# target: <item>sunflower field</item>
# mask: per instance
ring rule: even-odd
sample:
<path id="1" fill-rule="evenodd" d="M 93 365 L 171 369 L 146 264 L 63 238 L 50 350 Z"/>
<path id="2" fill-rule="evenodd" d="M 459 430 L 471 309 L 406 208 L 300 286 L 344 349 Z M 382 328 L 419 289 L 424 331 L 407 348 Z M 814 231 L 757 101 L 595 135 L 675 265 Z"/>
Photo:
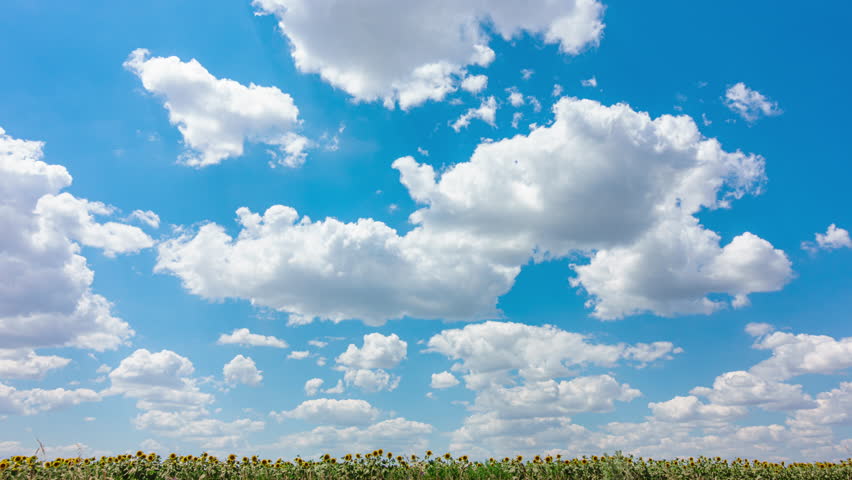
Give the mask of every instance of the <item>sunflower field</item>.
<path id="1" fill-rule="evenodd" d="M 99 458 L 60 458 L 41 462 L 36 456 L 17 456 L 0 460 L 0 480 L 27 479 L 106 480 L 112 479 L 179 480 L 259 480 L 276 479 L 299 480 L 374 479 L 391 480 L 460 480 L 631 479 L 791 479 L 852 480 L 852 459 L 836 463 L 772 463 L 758 460 L 710 458 L 704 457 L 668 460 L 627 456 L 620 454 L 566 459 L 561 456 L 537 456 L 527 459 L 521 456 L 483 461 L 472 461 L 466 456 L 452 457 L 449 453 L 437 456 L 428 450 L 423 457 L 395 455 L 380 449 L 366 454 L 348 454 L 339 459 L 326 454 L 320 459 L 274 460 L 230 455 L 222 459 L 204 452 L 200 456 L 171 454 L 164 458 L 157 454 L 144 452 Z"/>

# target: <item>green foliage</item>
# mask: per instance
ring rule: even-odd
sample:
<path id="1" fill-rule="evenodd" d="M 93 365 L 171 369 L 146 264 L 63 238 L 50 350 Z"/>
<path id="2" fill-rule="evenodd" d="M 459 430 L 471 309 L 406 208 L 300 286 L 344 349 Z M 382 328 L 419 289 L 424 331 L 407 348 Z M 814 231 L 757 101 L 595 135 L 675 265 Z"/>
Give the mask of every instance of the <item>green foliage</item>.
<path id="1" fill-rule="evenodd" d="M 484 462 L 469 460 L 467 456 L 453 458 L 448 454 L 436 457 L 429 452 L 423 457 L 404 457 L 377 450 L 368 454 L 347 455 L 340 459 L 326 455 L 316 461 L 297 458 L 291 461 L 230 456 L 222 460 L 209 454 L 180 456 L 173 454 L 164 459 L 156 454 L 121 455 L 112 457 L 57 459 L 41 463 L 36 457 L 17 456 L 0 461 L 0 480 L 130 480 L 452 480 L 713 480 L 736 479 L 767 480 L 852 480 L 852 459 L 837 463 L 822 462 L 785 464 L 742 459 L 729 462 L 720 458 L 695 458 L 667 460 L 637 458 L 620 454 L 566 459 L 560 456 L 550 457 L 490 459 Z"/>

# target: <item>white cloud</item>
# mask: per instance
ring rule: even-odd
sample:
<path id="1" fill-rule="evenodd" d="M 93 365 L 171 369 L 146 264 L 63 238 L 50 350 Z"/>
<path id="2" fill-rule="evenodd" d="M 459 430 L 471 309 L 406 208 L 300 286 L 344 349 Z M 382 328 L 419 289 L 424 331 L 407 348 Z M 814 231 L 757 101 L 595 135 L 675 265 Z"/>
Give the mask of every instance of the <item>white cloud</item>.
<path id="1" fill-rule="evenodd" d="M 310 431 L 291 434 L 283 437 L 274 447 L 277 452 L 283 449 L 309 457 L 330 453 L 338 456 L 350 452 L 366 452 L 380 448 L 404 455 L 413 453 L 420 454 L 428 448 L 428 436 L 435 430 L 431 425 L 398 417 L 363 427 L 354 426 L 342 428 L 330 426 L 319 426 Z"/>
<path id="2" fill-rule="evenodd" d="M 562 85 L 558 84 L 554 84 L 551 95 L 554 97 L 558 97 L 562 95 L 563 89 Z"/>
<path id="3" fill-rule="evenodd" d="M 461 87 L 462 89 L 474 94 L 478 93 L 486 88 L 487 88 L 488 77 L 485 75 L 467 75 L 461 83 Z"/>
<path id="4" fill-rule="evenodd" d="M 271 416 L 280 422 L 290 418 L 300 419 L 311 423 L 343 426 L 366 425 L 375 421 L 379 415 L 379 411 L 367 402 L 363 400 L 351 399 L 342 400 L 323 398 L 305 401 L 292 410 L 279 412 L 269 412 Z"/>
<path id="5" fill-rule="evenodd" d="M 322 386 L 324 382 L 321 378 L 311 378 L 305 382 L 304 389 L 307 396 L 314 396 L 318 393 Z"/>
<path id="6" fill-rule="evenodd" d="M 345 390 L 344 385 L 342 380 L 338 380 L 337 384 L 334 387 L 330 388 L 324 390 L 324 393 L 331 394 L 340 394 L 344 393 Z"/>
<path id="7" fill-rule="evenodd" d="M 603 5 L 595 0 L 581 0 L 574 2 L 552 2 L 539 0 L 529 4 L 475 1 L 455 2 L 381 0 L 368 4 L 346 4 L 331 0 L 305 2 L 294 0 L 253 0 L 259 14 L 275 14 L 281 33 L 288 38 L 295 66 L 304 73 L 318 73 L 324 81 L 343 90 L 359 101 L 381 100 L 389 108 L 397 104 L 405 110 L 429 100 L 439 101 L 457 88 L 469 65 L 487 66 L 495 59 L 483 23 L 487 23 L 490 30 L 508 40 L 526 33 L 542 37 L 545 43 L 558 44 L 562 53 L 576 55 L 589 45 L 597 45 L 603 33 Z M 328 31 L 336 32 L 329 38 Z"/>
<path id="8" fill-rule="evenodd" d="M 740 82 L 728 88 L 725 94 L 725 103 L 730 110 L 736 113 L 748 122 L 753 122 L 762 116 L 773 116 L 780 115 L 782 112 L 778 106 L 777 102 L 771 100 L 759 92 L 748 88 L 744 83 Z"/>
<path id="9" fill-rule="evenodd" d="M 669 342 L 654 342 L 655 347 L 630 346 L 622 343 L 609 345 L 591 343 L 588 336 L 559 329 L 551 325 L 535 326 L 517 323 L 488 321 L 480 324 L 468 325 L 463 328 L 445 330 L 429 338 L 427 352 L 439 353 L 459 362 L 451 370 L 464 373 L 463 377 L 468 388 L 479 390 L 491 385 L 513 383 L 514 372 L 525 381 L 535 382 L 574 375 L 573 368 L 589 365 L 613 367 L 621 360 L 646 362 L 668 357 L 676 348 Z"/>
<path id="10" fill-rule="evenodd" d="M 217 342 L 218 345 L 235 344 L 245 346 L 265 346 L 279 348 L 287 348 L 288 346 L 286 342 L 273 336 L 265 336 L 252 333 L 246 328 L 235 329 L 231 334 L 221 334 Z"/>
<path id="11" fill-rule="evenodd" d="M 523 112 L 514 112 L 513 115 L 511 124 L 512 128 L 518 128 L 519 123 L 523 116 Z"/>
<path id="12" fill-rule="evenodd" d="M 428 157 L 429 155 L 429 151 L 421 147 L 417 147 L 417 151 L 420 155 Z"/>
<path id="13" fill-rule="evenodd" d="M 242 156 L 245 141 L 270 145 L 278 149 L 274 154 L 280 164 L 296 168 L 304 162 L 309 141 L 293 131 L 299 125 L 298 110 L 291 96 L 274 87 L 265 87 L 251 84 L 247 87 L 233 80 L 215 78 L 195 58 L 186 63 L 175 57 L 150 57 L 149 50 L 137 49 L 130 54 L 124 66 L 139 77 L 146 90 L 162 98 L 171 123 L 177 126 L 188 149 L 182 157 L 183 162 L 196 168 L 220 163 L 224 159 Z"/>
<path id="14" fill-rule="evenodd" d="M 136 429 L 152 431 L 168 437 L 180 437 L 192 441 L 205 442 L 218 438 L 238 437 L 247 433 L 260 431 L 265 428 L 265 422 L 248 419 L 240 419 L 228 422 L 217 419 L 204 417 L 202 413 L 193 411 L 181 412 L 150 410 L 139 414 L 132 420 Z"/>
<path id="15" fill-rule="evenodd" d="M 101 397 L 97 392 L 89 389 L 82 389 L 68 390 L 61 388 L 47 390 L 39 388 L 24 390 L 19 390 L 11 386 L 0 383 L 0 414 L 31 415 L 76 405 L 83 402 L 93 402 L 100 401 Z"/>
<path id="16" fill-rule="evenodd" d="M 62 368 L 68 365 L 72 360 L 54 355 L 46 356 L 38 355 L 35 351 L 26 349 L 0 349 L 0 379 L 28 379 L 32 380 L 41 379 L 51 370 Z"/>
<path id="17" fill-rule="evenodd" d="M 534 70 L 525 68 L 521 70 L 521 76 L 523 80 L 528 80 L 533 76 L 534 72 Z"/>
<path id="18" fill-rule="evenodd" d="M 509 93 L 508 100 L 511 105 L 516 108 L 521 106 L 525 103 L 524 99 L 524 95 L 518 91 L 513 87 L 508 89 Z"/>
<path id="19" fill-rule="evenodd" d="M 526 97 L 527 102 L 533 107 L 534 112 L 540 112 L 542 107 L 540 102 L 539 101 L 536 97 L 530 95 Z"/>
<path id="20" fill-rule="evenodd" d="M 585 87 L 589 87 L 596 88 L 598 84 L 598 83 L 595 76 L 592 77 L 588 79 L 582 80 L 581 81 L 581 85 Z"/>
<path id="21" fill-rule="evenodd" d="M 710 313 L 728 305 L 745 306 L 751 293 L 779 290 L 793 275 L 788 257 L 767 242 L 746 231 L 722 247 L 720 237 L 700 225 L 695 215 L 704 210 L 727 208 L 744 194 L 757 193 L 765 180 L 763 159 L 756 155 L 724 151 L 717 140 L 703 137 L 691 117 L 665 115 L 655 119 L 624 104 L 605 106 L 597 102 L 565 97 L 554 106 L 554 122 L 523 135 L 479 145 L 468 162 L 456 163 L 439 175 L 432 166 L 405 156 L 392 163 L 412 199 L 423 206 L 408 218 L 415 225 L 405 236 L 383 223 L 368 218 L 345 224 L 331 217 L 315 222 L 286 206 L 274 205 L 261 215 L 241 207 L 237 212 L 241 232 L 232 238 L 221 225 L 209 223 L 160 244 L 156 271 L 176 274 L 190 292 L 209 299 L 240 298 L 288 313 L 290 324 L 304 324 L 318 318 L 330 320 L 359 319 L 376 326 L 389 319 L 406 317 L 472 321 L 499 317 L 496 300 L 510 289 L 523 264 L 575 255 L 591 257 L 589 265 L 574 265 L 574 285 L 587 291 L 596 317 L 611 319 L 642 312 L 671 316 L 686 313 Z M 313 286 L 319 283 L 335 290 L 335 296 L 324 295 Z M 554 221 L 553 212 L 560 212 L 559 222 Z"/>
<path id="22" fill-rule="evenodd" d="M 691 394 L 705 397 L 715 405 L 740 406 L 747 406 L 758 405 L 768 410 L 793 410 L 813 407 L 814 403 L 811 397 L 803 393 L 801 385 L 791 385 L 765 379 L 745 371 L 731 371 L 718 376 L 714 381 L 712 388 L 698 387 L 691 390 Z"/>
<path id="23" fill-rule="evenodd" d="M 841 382 L 840 387 L 819 394 L 816 399 L 814 408 L 797 410 L 794 417 L 787 421 L 792 427 L 806 428 L 812 428 L 816 426 L 833 425 L 852 425 L 852 382 Z"/>
<path id="24" fill-rule="evenodd" d="M 753 322 L 746 325 L 745 330 L 748 334 L 754 337 L 759 337 L 767 334 L 773 331 L 774 327 L 770 324 L 766 323 Z"/>
<path id="25" fill-rule="evenodd" d="M 678 220 L 662 222 L 633 245 L 597 251 L 588 265 L 571 265 L 578 275 L 570 280 L 573 286 L 581 286 L 594 298 L 587 303 L 594 308 L 594 316 L 603 319 L 616 319 L 643 312 L 651 312 L 668 317 L 685 314 L 709 314 L 729 305 L 725 300 L 710 300 L 707 295 L 714 292 L 723 292 L 733 297 L 732 306 L 737 307 L 748 306 L 748 294 L 755 292 L 770 292 L 779 290 L 792 279 L 791 263 L 783 251 L 776 249 L 768 242 L 748 232 L 735 237 L 722 248 L 717 234 L 702 227 L 694 217 L 683 217 Z"/>
<path id="26" fill-rule="evenodd" d="M 771 350 L 772 354 L 770 358 L 760 362 L 752 367 L 749 371 L 754 374 L 769 380 L 782 381 L 795 376 L 815 373 L 826 374 L 846 369 L 852 367 L 852 337 L 838 339 L 825 335 L 793 334 L 777 331 L 757 339 L 752 347 L 762 350 Z"/>
<path id="27" fill-rule="evenodd" d="M 151 227 L 156 229 L 159 228 L 160 223 L 160 219 L 158 215 L 154 212 L 149 210 L 145 211 L 141 210 L 135 210 L 131 213 L 130 218 L 134 219 Z"/>
<path id="28" fill-rule="evenodd" d="M 119 394 L 138 400 L 137 407 L 146 410 L 198 410 L 213 401 L 213 396 L 198 390 L 197 381 L 191 377 L 195 369 L 190 360 L 168 350 L 152 353 L 145 349 L 138 349 L 121 361 L 118 367 L 108 374 L 111 384 L 103 393 L 107 395 Z"/>
<path id="29" fill-rule="evenodd" d="M 472 409 L 481 412 L 494 412 L 501 418 L 530 418 L 557 417 L 573 413 L 586 412 L 606 412 L 614 410 L 614 401 L 628 402 L 640 396 L 641 392 L 625 384 L 619 384 L 610 374 L 596 376 L 579 377 L 566 381 L 549 380 L 528 382 L 520 386 L 506 388 L 493 386 L 478 393 Z"/>
<path id="30" fill-rule="evenodd" d="M 43 162 L 43 142 L 14 139 L 0 127 L 0 232 L 0 289 L 0 347 L 4 368 L 14 370 L 3 375 L 36 378 L 66 362 L 61 357 L 36 355 L 35 349 L 67 346 L 101 351 L 116 349 L 135 333 L 127 323 L 112 315 L 110 301 L 91 290 L 94 274 L 81 254 L 82 246 L 101 248 L 107 256 L 135 251 L 152 246 L 154 241 L 138 228 L 115 222 L 97 223 L 93 215 L 111 215 L 116 209 L 101 203 L 78 198 L 60 191 L 71 185 L 72 177 L 63 166 Z"/>
<path id="31" fill-rule="evenodd" d="M 447 371 L 444 371 L 439 373 L 435 373 L 431 375 L 431 382 L 430 386 L 434 389 L 443 389 L 452 387 L 457 385 L 461 382 L 451 373 Z"/>
<path id="32" fill-rule="evenodd" d="M 747 411 L 743 406 L 729 406 L 709 404 L 704 404 L 696 396 L 677 396 L 672 399 L 664 402 L 651 402 L 648 406 L 652 411 L 655 419 L 666 422 L 727 422 L 745 415 Z"/>
<path id="33" fill-rule="evenodd" d="M 308 341 L 308 344 L 317 348 L 323 348 L 327 346 L 328 342 L 317 340 L 312 340 Z"/>
<path id="34" fill-rule="evenodd" d="M 400 380 L 399 376 L 393 376 L 384 370 L 394 368 L 407 356 L 407 342 L 402 340 L 395 334 L 385 336 L 379 333 L 372 333 L 363 336 L 363 346 L 359 348 L 355 344 L 350 344 L 345 352 L 338 356 L 336 361 L 338 365 L 337 369 L 344 372 L 344 382 L 348 385 L 354 385 L 368 392 L 375 392 L 383 390 L 393 390 L 397 387 Z"/>
<path id="35" fill-rule="evenodd" d="M 397 388 L 401 377 L 392 375 L 382 369 L 350 369 L 348 368 L 344 370 L 344 381 L 346 385 L 353 385 L 367 392 L 391 391 Z"/>
<path id="36" fill-rule="evenodd" d="M 815 233 L 815 242 L 802 242 L 802 248 L 809 251 L 814 252 L 818 250 L 831 250 L 843 248 L 852 248 L 852 241 L 848 231 L 842 228 L 838 228 L 835 224 L 830 224 L 825 234 Z"/>
<path id="37" fill-rule="evenodd" d="M 245 357 L 242 355 L 236 355 L 232 360 L 223 367 L 223 374 L 225 382 L 231 385 L 244 384 L 251 386 L 259 386 L 263 380 L 262 371 L 258 370 L 254 361 L 249 357 Z"/>
<path id="38" fill-rule="evenodd" d="M 137 429 L 150 431 L 163 436 L 179 438 L 200 444 L 202 448 L 225 448 L 233 445 L 247 433 L 263 430 L 265 422 L 248 419 L 240 419 L 229 422 L 211 417 L 206 407 L 214 401 L 213 395 L 200 391 L 198 386 L 201 382 L 192 376 L 194 368 L 190 360 L 172 351 L 164 350 L 154 353 L 139 348 L 120 362 L 118 367 L 109 374 L 110 386 L 101 395 L 120 395 L 138 400 L 136 405 L 141 411 L 132 421 Z"/>
<path id="39" fill-rule="evenodd" d="M 289 359 L 293 359 L 300 360 L 307 358 L 311 355 L 309 351 L 291 351 L 287 358 Z"/>
<path id="40" fill-rule="evenodd" d="M 463 128 L 468 127 L 472 119 L 479 119 L 487 123 L 492 126 L 496 126 L 495 121 L 497 106 L 496 100 L 492 95 L 486 99 L 482 101 L 481 105 L 477 108 L 470 108 L 455 121 L 451 125 L 454 130 L 458 132 Z"/>
<path id="41" fill-rule="evenodd" d="M 336 362 L 348 368 L 375 369 L 390 369 L 396 367 L 407 355 L 407 343 L 399 338 L 396 334 L 384 335 L 377 333 L 363 335 L 363 346 L 359 348 L 355 344 L 350 344 L 345 352 L 336 358 Z"/>

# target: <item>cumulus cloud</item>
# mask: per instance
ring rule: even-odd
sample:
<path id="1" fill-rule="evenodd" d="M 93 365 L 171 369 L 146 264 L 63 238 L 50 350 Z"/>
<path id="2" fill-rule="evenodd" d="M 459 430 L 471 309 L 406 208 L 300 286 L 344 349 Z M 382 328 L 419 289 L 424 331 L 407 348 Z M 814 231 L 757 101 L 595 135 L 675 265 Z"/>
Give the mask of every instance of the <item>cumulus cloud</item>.
<path id="1" fill-rule="evenodd" d="M 178 128 L 188 149 L 180 159 L 187 165 L 201 167 L 217 164 L 226 159 L 242 156 L 245 142 L 268 144 L 275 148 L 274 156 L 280 164 L 292 167 L 300 166 L 305 160 L 309 140 L 293 131 L 300 125 L 299 112 L 291 96 L 274 87 L 259 86 L 252 83 L 248 87 L 233 80 L 215 78 L 195 58 L 186 63 L 175 57 L 152 57 L 147 49 L 136 49 L 130 55 L 123 66 L 139 77 L 147 91 L 163 99 L 171 123 Z"/>
<path id="2" fill-rule="evenodd" d="M 64 166 L 43 162 L 43 142 L 15 139 L 0 128 L 0 231 L 4 232 L 0 239 L 0 378 L 41 378 L 47 371 L 67 366 L 67 360 L 61 357 L 37 355 L 36 349 L 52 347 L 76 347 L 100 351 L 116 349 L 135 333 L 127 323 L 113 315 L 111 302 L 91 290 L 94 274 L 82 253 L 83 247 L 99 248 L 108 256 L 134 252 L 153 245 L 153 240 L 138 228 L 113 221 L 99 223 L 95 217 L 113 215 L 117 209 L 99 202 L 78 198 L 62 190 L 71 185 L 73 179 Z"/>
<path id="3" fill-rule="evenodd" d="M 467 75 L 461 83 L 461 87 L 462 89 L 474 94 L 478 93 L 483 90 L 487 87 L 488 77 L 485 75 Z"/>
<path id="4" fill-rule="evenodd" d="M 295 351 L 295 350 L 290 352 L 290 354 L 286 357 L 289 359 L 301 360 L 309 357 L 311 352 L 307 351 Z"/>
<path id="5" fill-rule="evenodd" d="M 394 368 L 407 356 L 407 343 L 394 334 L 386 336 L 378 333 L 364 335 L 362 348 L 351 343 L 345 352 L 336 358 L 337 369 L 344 372 L 344 382 L 348 385 L 354 385 L 366 391 L 373 392 L 384 390 L 392 390 L 396 388 L 400 380 L 399 376 L 393 376 L 384 370 Z"/>
<path id="6" fill-rule="evenodd" d="M 463 128 L 468 127 L 472 119 L 479 119 L 487 123 L 492 126 L 496 126 L 495 121 L 497 106 L 496 99 L 492 96 L 491 96 L 484 100 L 478 108 L 470 108 L 455 121 L 450 125 L 457 133 Z"/>
<path id="7" fill-rule="evenodd" d="M 625 384 L 619 384 L 611 375 L 599 375 L 573 378 L 567 381 L 558 381 L 552 380 L 528 382 L 520 386 L 506 388 L 493 386 L 479 393 L 472 409 L 478 411 L 495 413 L 501 418 L 530 418 L 557 417 L 580 412 L 606 412 L 614 410 L 615 401 L 628 402 L 642 395 L 640 391 Z"/>
<path id="8" fill-rule="evenodd" d="M 791 385 L 764 379 L 752 373 L 744 371 L 731 371 L 718 376 L 715 380 L 712 388 L 702 387 L 696 387 L 689 393 L 705 397 L 715 405 L 742 406 L 758 405 L 768 410 L 795 410 L 814 406 L 814 402 L 810 396 L 803 393 L 801 385 Z"/>
<path id="9" fill-rule="evenodd" d="M 837 339 L 826 335 L 794 334 L 777 331 L 758 338 L 753 347 L 760 350 L 769 350 L 773 353 L 771 357 L 756 364 L 748 371 L 765 379 L 780 381 L 796 376 L 806 374 L 826 374 L 846 369 L 852 367 L 852 337 Z"/>
<path id="10" fill-rule="evenodd" d="M 566 331 L 550 325 L 536 326 L 517 323 L 489 321 L 481 324 L 469 325 L 459 329 L 447 329 L 431 337 L 427 344 L 427 352 L 439 353 L 458 362 L 451 370 L 464 373 L 463 377 L 468 388 L 476 390 L 493 385 L 513 383 L 512 379 L 515 374 L 525 381 L 535 382 L 574 375 L 574 368 L 591 365 L 613 367 L 621 360 L 639 361 L 645 363 L 670 356 L 677 348 L 669 342 L 656 342 L 651 350 L 646 346 L 632 346 L 625 344 L 606 344 L 592 343 L 587 335 Z"/>
<path id="11" fill-rule="evenodd" d="M 348 427 L 320 426 L 309 431 L 296 433 L 282 437 L 272 448 L 277 451 L 285 450 L 307 456 L 318 456 L 328 452 L 335 452 L 341 454 L 354 451 L 359 452 L 371 451 L 380 448 L 400 454 L 421 453 L 428 448 L 428 437 L 435 429 L 428 424 L 398 417 L 380 422 L 365 427 L 353 426 Z"/>
<path id="12" fill-rule="evenodd" d="M 744 83 L 740 82 L 726 89 L 725 96 L 725 103 L 727 107 L 748 122 L 752 123 L 762 116 L 774 116 L 779 115 L 783 112 L 779 107 L 777 102 L 771 100 L 759 92 L 748 87 Z"/>
<path id="13" fill-rule="evenodd" d="M 39 355 L 34 351 L 29 349 L 0 349 L 0 379 L 28 379 L 32 380 L 41 379 L 51 370 L 63 368 L 70 363 L 70 359 L 52 355 L 47 356 Z"/>
<path id="14" fill-rule="evenodd" d="M 324 382 L 321 378 L 311 378 L 305 382 L 304 389 L 307 396 L 314 396 L 318 393 L 322 386 Z"/>
<path id="15" fill-rule="evenodd" d="M 84 402 L 95 402 L 100 400 L 101 396 L 95 391 L 88 389 L 82 389 L 68 390 L 61 388 L 47 390 L 39 388 L 24 390 L 19 390 L 11 386 L 0 383 L 0 414 L 31 415 L 75 405 Z"/>
<path id="16" fill-rule="evenodd" d="M 224 345 L 229 344 L 235 344 L 243 346 L 264 346 L 278 348 L 287 348 L 288 346 L 286 342 L 273 336 L 265 336 L 252 333 L 246 328 L 235 329 L 231 334 L 221 334 L 216 344 Z"/>
<path id="17" fill-rule="evenodd" d="M 146 410 L 196 410 L 213 402 L 213 396 L 199 390 L 196 379 L 192 378 L 194 367 L 189 359 L 169 350 L 152 353 L 146 349 L 138 349 L 127 357 L 108 375 L 111 385 L 103 393 L 107 395 L 120 395 L 138 400 L 137 407 Z"/>
<path id="18" fill-rule="evenodd" d="M 443 389 L 452 387 L 457 385 L 461 382 L 451 373 L 447 371 L 444 371 L 439 373 L 435 373 L 431 375 L 431 382 L 430 386 L 434 389 Z"/>
<path id="19" fill-rule="evenodd" d="M 258 13 L 276 15 L 280 30 L 289 42 L 296 67 L 304 73 L 318 73 L 323 80 L 346 92 L 359 102 L 381 100 L 389 109 L 397 104 L 403 109 L 408 109 L 430 100 L 439 101 L 455 90 L 465 76 L 468 65 L 488 66 L 496 55 L 488 46 L 490 40 L 484 26 L 507 40 L 526 34 L 538 36 L 547 44 L 558 44 L 561 52 L 568 55 L 577 55 L 588 46 L 598 44 L 604 28 L 602 20 L 604 8 L 597 0 L 579 0 L 575 2 L 537 1 L 523 6 L 509 2 L 470 1 L 445 3 L 433 1 L 404 1 L 384 0 L 367 4 L 349 4 L 335 0 L 305 2 L 293 0 L 254 0 Z M 335 31 L 334 38 L 327 36 L 329 31 Z"/>
<path id="20" fill-rule="evenodd" d="M 581 85 L 585 87 L 591 87 L 596 88 L 598 84 L 598 83 L 595 76 L 592 77 L 588 79 L 581 80 Z"/>
<path id="21" fill-rule="evenodd" d="M 118 395 L 137 400 L 136 406 L 140 411 L 132 422 L 137 429 L 150 431 L 162 435 L 199 443 L 204 448 L 222 448 L 231 447 L 248 433 L 262 430 L 265 426 L 264 422 L 248 419 L 239 419 L 229 422 L 211 417 L 207 408 L 214 400 L 214 395 L 200 391 L 199 385 L 203 383 L 193 377 L 194 367 L 189 359 L 169 350 L 151 352 L 145 349 L 138 349 L 127 357 L 108 375 L 111 385 L 100 394 L 105 395 Z"/>
<path id="22" fill-rule="evenodd" d="M 154 212 L 149 210 L 144 211 L 142 210 L 135 210 L 131 213 L 130 218 L 134 219 L 151 227 L 156 229 L 159 228 L 160 223 L 160 219 L 158 215 Z"/>
<path id="23" fill-rule="evenodd" d="M 677 396 L 670 400 L 662 402 L 652 402 L 648 404 L 653 413 L 655 419 L 667 422 L 727 422 L 743 416 L 747 413 L 747 409 L 740 406 L 727 406 L 702 403 L 697 397 L 692 396 Z"/>
<path id="24" fill-rule="evenodd" d="M 242 355 L 236 355 L 230 362 L 224 365 L 223 370 L 223 374 L 225 382 L 231 385 L 242 384 L 253 386 L 259 386 L 263 380 L 262 371 L 258 370 L 254 361 L 249 357 L 245 357 Z"/>
<path id="25" fill-rule="evenodd" d="M 353 344 L 349 345 L 346 351 L 336 358 L 337 363 L 348 368 L 374 369 L 379 368 L 389 369 L 396 367 L 407 355 L 407 343 L 399 338 L 396 334 L 384 335 L 377 333 L 372 333 L 363 336 L 363 347 L 358 347 Z"/>
<path id="26" fill-rule="evenodd" d="M 792 427 L 811 428 L 828 425 L 852 425 L 852 382 L 841 382 L 837 388 L 819 394 L 816 399 L 813 408 L 807 408 L 796 411 L 794 417 L 787 421 Z"/>
<path id="27" fill-rule="evenodd" d="M 815 242 L 802 242 L 802 248 L 809 251 L 815 252 L 819 250 L 833 250 L 843 248 L 852 248 L 852 241 L 848 231 L 842 228 L 838 228 L 835 224 L 830 224 L 825 234 L 819 233 L 815 233 Z"/>
<path id="28" fill-rule="evenodd" d="M 380 412 L 367 401 L 355 399 L 345 399 L 341 400 L 324 398 L 305 401 L 290 411 L 270 412 L 271 416 L 280 422 L 290 417 L 312 423 L 342 426 L 365 425 L 372 423 L 378 418 Z"/>
<path id="29" fill-rule="evenodd" d="M 398 158 L 393 164 L 412 199 L 422 206 L 408 218 L 415 225 L 405 236 L 383 223 L 368 218 L 345 224 L 333 218 L 314 221 L 286 206 L 274 205 L 260 215 L 244 207 L 236 211 L 241 230 L 234 238 L 220 225 L 209 223 L 159 244 L 156 271 L 178 275 L 188 291 L 209 299 L 241 298 L 288 313 L 291 325 L 317 320 L 360 319 L 374 326 L 401 317 L 477 320 L 500 318 L 496 300 L 510 289 L 523 264 L 573 256 L 587 256 L 590 262 L 573 264 L 572 285 L 587 292 L 594 317 L 611 320 L 647 311 L 659 315 L 708 314 L 728 306 L 747 306 L 750 293 L 777 291 L 792 278 L 792 266 L 784 253 L 748 231 L 723 244 L 720 236 L 702 226 L 695 215 L 703 210 L 726 208 L 743 195 L 759 193 L 765 178 L 763 157 L 724 150 L 717 140 L 703 137 L 691 117 L 664 115 L 655 119 L 624 104 L 606 106 L 594 101 L 565 97 L 554 106 L 554 122 L 523 135 L 478 145 L 469 161 L 454 164 L 439 175 L 430 164 L 419 164 L 411 157 Z M 319 284 L 336 292 L 333 296 L 322 294 Z"/>
<path id="30" fill-rule="evenodd" d="M 524 95 L 518 91 L 513 87 L 508 89 L 509 93 L 508 100 L 511 105 L 516 108 L 521 106 L 525 103 L 524 99 Z"/>

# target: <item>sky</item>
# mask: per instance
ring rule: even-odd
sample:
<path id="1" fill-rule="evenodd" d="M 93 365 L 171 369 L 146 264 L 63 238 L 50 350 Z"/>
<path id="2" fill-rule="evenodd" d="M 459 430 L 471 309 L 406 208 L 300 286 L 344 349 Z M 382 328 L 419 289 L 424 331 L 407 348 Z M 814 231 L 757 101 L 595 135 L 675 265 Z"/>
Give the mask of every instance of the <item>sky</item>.
<path id="1" fill-rule="evenodd" d="M 523 454 L 591 455 L 621 451 L 644 457 L 715 456 L 801 461 L 845 459 L 852 450 L 852 251 L 849 182 L 852 170 L 847 144 L 852 6 L 755 2 L 501 1 L 300 0 L 65 2 L 10 0 L 0 6 L 0 400 L 0 456 L 33 453 L 41 442 L 48 457 L 149 451 L 301 457 L 375 450 L 422 454 L 427 449 L 478 458 Z"/>

